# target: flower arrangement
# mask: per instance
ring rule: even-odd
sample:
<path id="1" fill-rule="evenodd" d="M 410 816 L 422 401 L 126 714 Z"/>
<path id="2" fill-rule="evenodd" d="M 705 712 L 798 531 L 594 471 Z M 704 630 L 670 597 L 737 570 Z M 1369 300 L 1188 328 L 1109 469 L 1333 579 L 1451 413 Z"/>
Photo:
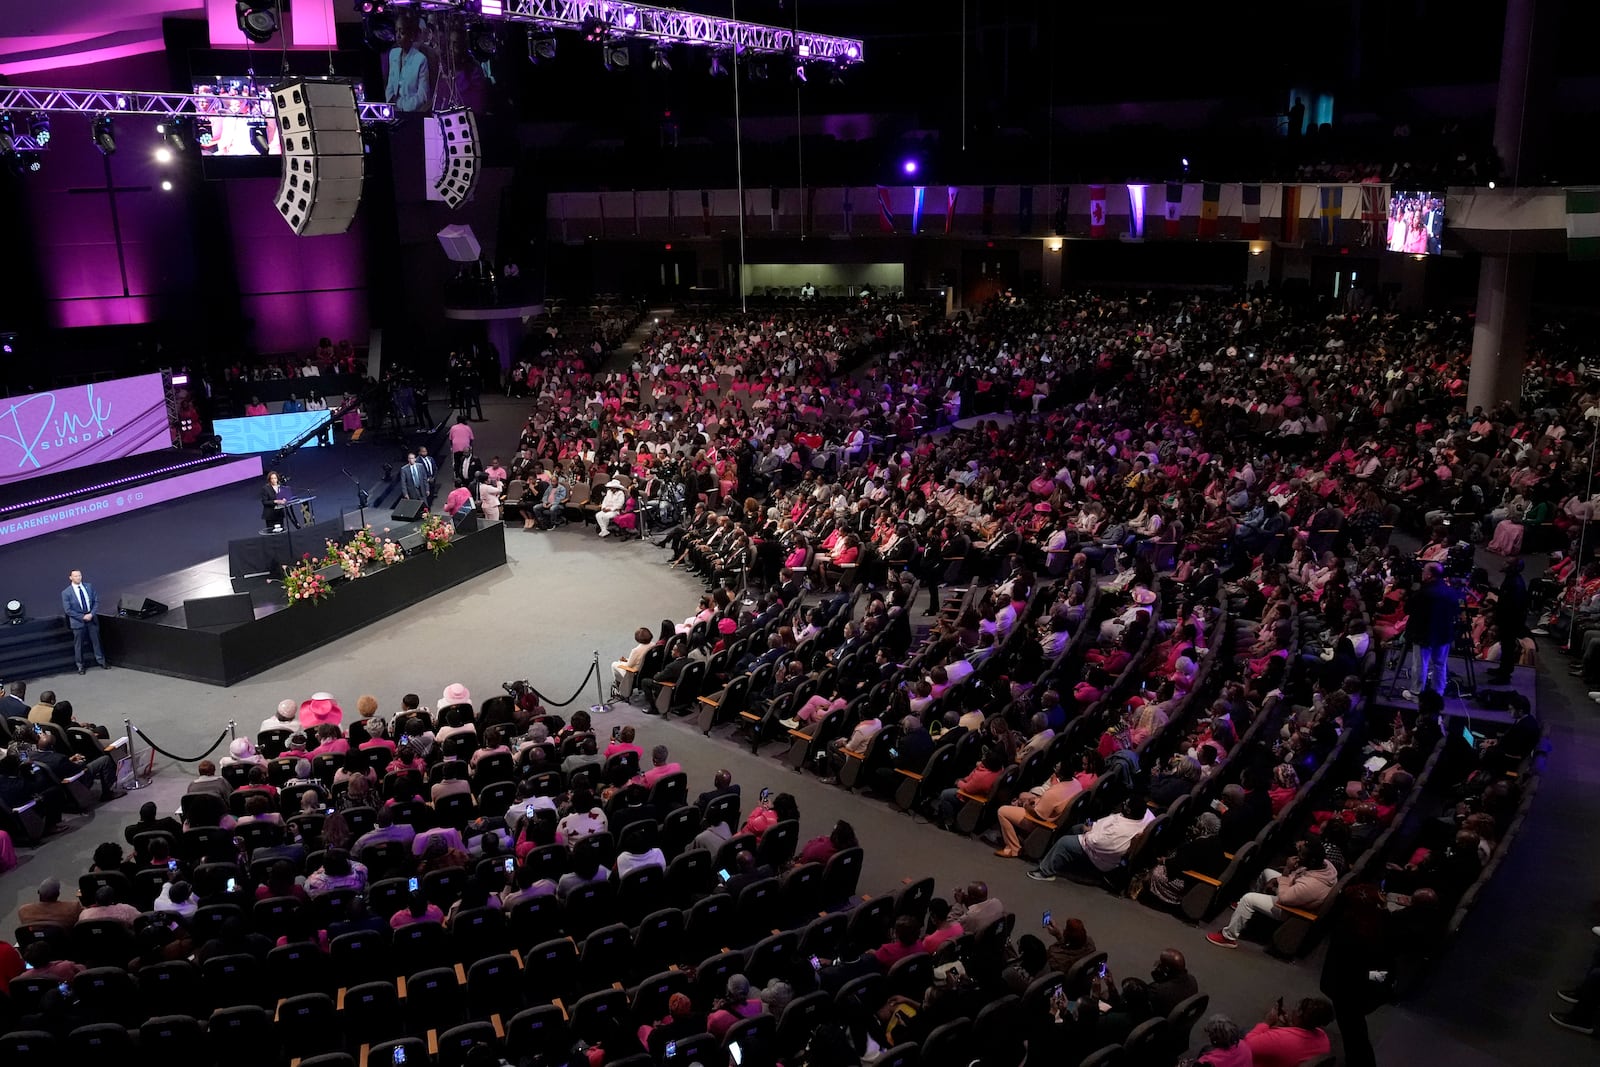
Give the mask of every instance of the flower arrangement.
<path id="1" fill-rule="evenodd" d="M 329 583 L 317 570 L 325 564 L 320 560 L 314 560 L 306 555 L 301 563 L 285 570 L 284 587 L 290 604 L 305 602 L 318 603 L 331 594 Z"/>
<path id="2" fill-rule="evenodd" d="M 380 557 L 385 565 L 393 565 L 403 560 L 403 553 L 398 543 L 390 539 L 386 539 L 382 542 Z"/>
<path id="3" fill-rule="evenodd" d="M 436 558 L 449 548 L 454 529 L 453 525 L 447 520 L 439 515 L 430 513 L 423 521 L 420 529 L 424 536 L 424 544 Z"/>

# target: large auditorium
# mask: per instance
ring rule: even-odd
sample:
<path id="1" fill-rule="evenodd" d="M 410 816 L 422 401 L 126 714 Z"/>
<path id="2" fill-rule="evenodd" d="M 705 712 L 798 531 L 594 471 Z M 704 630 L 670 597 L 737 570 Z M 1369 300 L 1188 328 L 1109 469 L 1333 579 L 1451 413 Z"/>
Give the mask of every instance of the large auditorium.
<path id="1" fill-rule="evenodd" d="M 1515 1067 L 1600 1061 L 1600 527 L 1600 157 L 1576 129 L 1600 118 L 1600 6 L 1569 0 L 1087 5 L 1048 0 L 669 0 L 0 0 L 0 192 L 10 230 L 0 321 L 0 1066 L 272 1067 Z"/>

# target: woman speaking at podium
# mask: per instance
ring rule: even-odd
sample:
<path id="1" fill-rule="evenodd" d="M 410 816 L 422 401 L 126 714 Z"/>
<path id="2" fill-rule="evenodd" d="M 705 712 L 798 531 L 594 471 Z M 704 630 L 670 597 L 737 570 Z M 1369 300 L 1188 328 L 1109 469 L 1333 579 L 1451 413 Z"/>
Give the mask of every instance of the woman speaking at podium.
<path id="1" fill-rule="evenodd" d="M 286 509 L 283 504 L 293 496 L 276 471 L 270 471 L 267 476 L 267 481 L 261 490 L 262 515 L 264 526 L 274 532 L 281 531 Z"/>

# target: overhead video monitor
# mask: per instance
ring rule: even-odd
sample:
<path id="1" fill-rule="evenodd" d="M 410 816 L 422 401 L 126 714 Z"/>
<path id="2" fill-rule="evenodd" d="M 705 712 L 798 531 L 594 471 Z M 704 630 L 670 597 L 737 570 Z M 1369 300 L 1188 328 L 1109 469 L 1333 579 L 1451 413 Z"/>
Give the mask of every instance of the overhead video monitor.
<path id="1" fill-rule="evenodd" d="M 1445 195 L 1441 192 L 1396 190 L 1392 191 L 1387 217 L 1386 248 L 1395 252 L 1436 255 L 1442 253 L 1442 235 L 1445 223 Z"/>

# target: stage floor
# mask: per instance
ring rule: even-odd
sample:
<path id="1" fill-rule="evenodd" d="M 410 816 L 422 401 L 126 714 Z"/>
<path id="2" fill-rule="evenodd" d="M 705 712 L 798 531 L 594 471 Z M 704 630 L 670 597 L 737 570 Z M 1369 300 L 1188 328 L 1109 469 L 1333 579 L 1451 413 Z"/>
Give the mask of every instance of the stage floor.
<path id="1" fill-rule="evenodd" d="M 228 540 L 258 535 L 261 523 L 258 479 L 236 484 L 0 548 L 0 597 L 22 599 L 28 618 L 40 618 L 59 613 L 59 596 L 70 571 L 79 568 L 96 588 L 104 612 L 114 611 L 118 598 L 125 593 L 145 595 L 177 608 L 184 599 L 233 592 L 226 553 Z M 380 496 L 385 463 L 396 469 L 404 462 L 406 442 L 385 438 L 304 449 L 287 459 L 281 467 L 298 493 L 315 495 L 317 517 L 330 520 L 346 512 L 358 523 L 356 486 L 346 471 L 370 492 L 372 504 L 392 504 L 393 491 Z M 389 508 L 368 507 L 366 520 L 376 526 L 388 522 Z"/>
<path id="2" fill-rule="evenodd" d="M 1534 714 L 1538 716 L 1537 669 L 1529 666 L 1515 666 L 1509 684 L 1493 684 L 1487 681 L 1487 675 L 1496 665 L 1476 661 L 1472 663 L 1477 695 L 1489 691 L 1515 691 L 1529 701 Z M 1484 707 L 1475 696 L 1458 697 L 1446 694 L 1445 713 L 1452 717 L 1462 717 L 1475 721 L 1509 725 L 1512 720 L 1511 711 Z M 1402 692 L 1412 687 L 1416 678 L 1414 657 L 1408 674 L 1404 674 L 1391 686 L 1391 675 L 1386 673 L 1374 703 L 1378 709 L 1415 711 L 1417 704 L 1403 698 Z M 1464 679 L 1463 660 L 1452 658 L 1449 663 L 1451 679 Z"/>

